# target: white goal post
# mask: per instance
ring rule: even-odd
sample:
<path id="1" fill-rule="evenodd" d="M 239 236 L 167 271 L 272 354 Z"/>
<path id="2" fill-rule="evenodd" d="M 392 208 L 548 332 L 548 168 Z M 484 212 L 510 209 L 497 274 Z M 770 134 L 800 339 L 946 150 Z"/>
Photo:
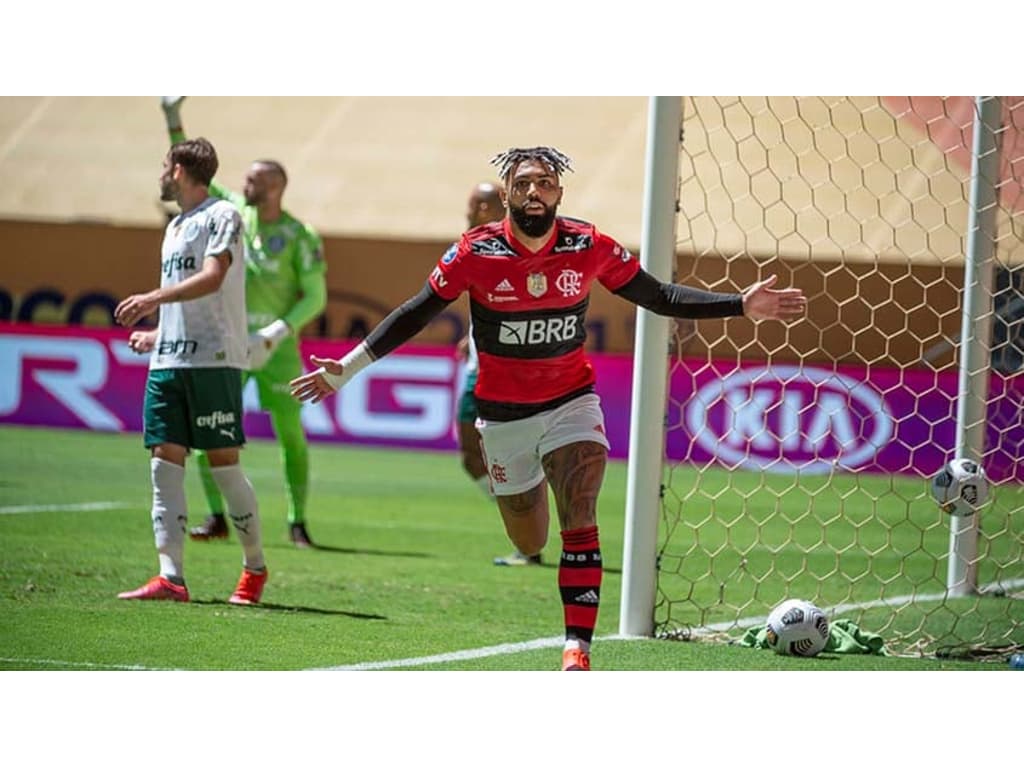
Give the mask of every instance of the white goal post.
<path id="1" fill-rule="evenodd" d="M 632 393 L 624 541 L 622 598 L 620 608 L 620 634 L 647 636 L 653 633 L 656 572 L 655 562 L 664 441 L 664 422 L 666 395 L 668 319 L 640 309 L 637 314 Z M 643 268 L 661 280 L 671 280 L 674 273 L 676 238 L 681 97 L 652 97 L 650 101 L 645 169 L 645 183 L 640 258 Z"/>
<path id="2" fill-rule="evenodd" d="M 619 631 L 622 636 L 691 638 L 697 635 L 736 638 L 787 596 L 813 600 L 834 619 L 845 615 L 910 654 L 1021 642 L 1024 579 L 1024 97 L 652 97 L 649 102 L 640 260 L 655 277 L 732 293 L 774 272 L 781 286 L 800 286 L 809 297 L 808 318 L 791 324 L 702 319 L 687 336 L 665 318 L 637 309 Z M 945 515 L 929 497 L 928 480 L 937 468 L 955 455 L 992 468 L 992 499 L 984 510 L 967 519 Z"/>

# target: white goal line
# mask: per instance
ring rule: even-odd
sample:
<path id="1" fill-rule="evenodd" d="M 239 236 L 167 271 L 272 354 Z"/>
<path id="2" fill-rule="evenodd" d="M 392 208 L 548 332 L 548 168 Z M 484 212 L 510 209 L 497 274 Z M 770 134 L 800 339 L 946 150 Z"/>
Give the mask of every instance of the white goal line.
<path id="1" fill-rule="evenodd" d="M 311 669 L 307 671 L 356 671 L 428 666 L 434 664 L 483 658 L 500 655 L 509 655 L 526 651 L 548 648 L 559 647 L 564 643 L 564 637 L 558 636 L 527 641 L 411 658 L 362 662 L 354 664 Z M 945 599 L 948 595 L 945 591 L 927 594 L 905 595 L 857 603 L 845 603 L 822 609 L 831 617 L 850 612 L 877 607 L 904 605 L 917 602 L 933 602 Z M 732 629 L 745 629 L 762 624 L 767 621 L 767 615 L 704 626 L 693 630 L 695 636 L 722 632 Z M 991 583 L 982 589 L 997 587 L 1011 589 L 1024 586 L 1024 578 Z M 616 635 L 595 638 L 596 641 L 621 641 L 654 639 L 646 636 Z"/>

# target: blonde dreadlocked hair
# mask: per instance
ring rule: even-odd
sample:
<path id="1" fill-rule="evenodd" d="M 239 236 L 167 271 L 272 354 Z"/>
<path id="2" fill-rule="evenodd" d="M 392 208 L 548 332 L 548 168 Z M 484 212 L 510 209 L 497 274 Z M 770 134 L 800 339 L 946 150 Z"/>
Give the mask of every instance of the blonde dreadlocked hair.
<path id="1" fill-rule="evenodd" d="M 507 184 L 509 174 L 517 165 L 526 160 L 538 160 L 554 170 L 556 174 L 560 176 L 567 171 L 573 172 L 571 159 L 553 147 L 540 146 L 529 148 L 511 148 L 497 155 L 489 162 L 498 168 L 498 175 Z"/>

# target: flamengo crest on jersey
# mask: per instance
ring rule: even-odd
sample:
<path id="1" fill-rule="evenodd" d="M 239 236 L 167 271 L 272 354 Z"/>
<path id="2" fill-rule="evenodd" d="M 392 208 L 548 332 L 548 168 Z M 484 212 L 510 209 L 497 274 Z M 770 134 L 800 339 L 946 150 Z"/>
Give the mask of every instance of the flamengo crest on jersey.
<path id="1" fill-rule="evenodd" d="M 245 305 L 245 271 L 242 221 L 237 210 L 231 203 L 211 197 L 197 207 L 174 218 L 167 226 L 161 251 L 161 287 L 176 285 L 201 271 L 205 259 L 229 251 L 231 262 L 220 288 L 215 292 L 194 300 L 164 304 L 160 308 L 159 332 L 150 360 L 150 369 L 228 367 L 245 369 L 248 365 Z"/>
<path id="2" fill-rule="evenodd" d="M 532 253 L 514 240 L 507 220 L 472 229 L 442 256 L 430 277 L 431 288 L 441 297 L 451 301 L 464 291 L 469 291 L 473 338 L 479 354 L 479 373 L 475 392 L 482 416 L 499 420 L 532 410 L 536 412 L 564 397 L 594 385 L 593 370 L 583 351 L 586 336 L 585 319 L 591 289 L 595 280 L 611 291 L 619 289 L 635 276 L 640 267 L 628 250 L 587 222 L 557 216 L 555 235 L 538 253 Z"/>

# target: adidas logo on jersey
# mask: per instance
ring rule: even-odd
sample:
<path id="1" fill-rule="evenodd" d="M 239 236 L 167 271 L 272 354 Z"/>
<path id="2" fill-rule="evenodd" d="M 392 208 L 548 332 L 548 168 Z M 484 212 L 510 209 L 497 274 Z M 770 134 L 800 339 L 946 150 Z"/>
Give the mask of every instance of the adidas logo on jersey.
<path id="1" fill-rule="evenodd" d="M 499 284 L 495 286 L 494 290 L 500 292 L 511 292 L 515 290 L 507 278 L 502 280 Z"/>

